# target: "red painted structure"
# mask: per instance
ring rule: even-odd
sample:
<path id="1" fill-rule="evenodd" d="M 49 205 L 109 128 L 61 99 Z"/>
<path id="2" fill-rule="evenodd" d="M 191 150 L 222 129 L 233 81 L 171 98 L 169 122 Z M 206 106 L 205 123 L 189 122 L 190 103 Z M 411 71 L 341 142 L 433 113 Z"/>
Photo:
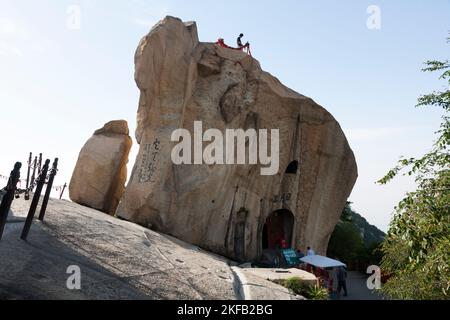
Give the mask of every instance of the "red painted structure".
<path id="1" fill-rule="evenodd" d="M 263 249 L 283 249 L 290 248 L 292 244 L 292 235 L 294 220 L 292 213 L 288 210 L 279 210 L 274 212 L 267 218 L 264 226 L 263 235 Z"/>
<path id="2" fill-rule="evenodd" d="M 248 43 L 245 45 L 241 47 L 237 48 L 229 46 L 225 44 L 224 39 L 220 38 L 219 38 L 216 43 L 216 45 L 218 45 L 222 47 L 234 50 L 244 51 L 245 49 L 247 50 L 246 53 L 251 56 L 250 44 Z"/>

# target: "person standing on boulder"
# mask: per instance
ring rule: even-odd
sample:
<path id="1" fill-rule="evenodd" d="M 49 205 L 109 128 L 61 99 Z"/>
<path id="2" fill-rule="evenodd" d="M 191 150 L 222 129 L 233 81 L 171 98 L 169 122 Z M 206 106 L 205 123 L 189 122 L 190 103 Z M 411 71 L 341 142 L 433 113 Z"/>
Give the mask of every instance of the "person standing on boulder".
<path id="1" fill-rule="evenodd" d="M 244 37 L 244 34 L 241 33 L 237 39 L 237 44 L 238 48 L 243 48 L 244 46 L 242 43 L 242 37 Z"/>

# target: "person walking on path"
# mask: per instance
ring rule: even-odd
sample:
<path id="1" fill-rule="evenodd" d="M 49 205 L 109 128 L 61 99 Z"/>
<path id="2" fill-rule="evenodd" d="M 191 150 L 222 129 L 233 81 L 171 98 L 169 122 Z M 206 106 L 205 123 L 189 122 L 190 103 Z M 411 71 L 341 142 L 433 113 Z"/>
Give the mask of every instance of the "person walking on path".
<path id="1" fill-rule="evenodd" d="M 342 288 L 344 292 L 344 296 L 348 296 L 346 284 L 347 273 L 344 267 L 339 267 L 337 272 L 337 276 L 338 284 L 337 291 L 338 295 L 340 295 Z"/>

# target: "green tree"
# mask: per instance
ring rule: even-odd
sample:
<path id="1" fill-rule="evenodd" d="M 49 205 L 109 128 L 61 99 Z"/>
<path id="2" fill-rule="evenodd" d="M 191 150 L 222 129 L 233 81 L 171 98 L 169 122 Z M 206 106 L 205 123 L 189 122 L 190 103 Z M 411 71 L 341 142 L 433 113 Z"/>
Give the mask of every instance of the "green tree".
<path id="1" fill-rule="evenodd" d="M 340 221 L 333 232 L 330 239 L 327 252 L 327 255 L 331 257 L 336 258 L 348 264 L 354 262 L 357 258 L 361 252 L 364 247 L 363 240 L 361 236 L 360 230 L 352 223 L 347 221 Z"/>
<path id="2" fill-rule="evenodd" d="M 367 266 L 372 265 L 380 265 L 381 259 L 379 247 L 384 237 L 383 233 L 375 227 L 371 225 L 361 216 L 351 208 L 351 202 L 347 202 L 344 208 L 339 221 L 332 234 L 328 245 L 327 256 L 333 257 L 346 263 L 350 268 L 359 270 L 365 274 Z"/>
<path id="3" fill-rule="evenodd" d="M 353 211 L 351 207 L 352 202 L 347 201 L 344 208 L 340 218 L 341 221 L 347 222 L 351 222 L 352 220 L 352 213 Z"/>
<path id="4" fill-rule="evenodd" d="M 448 61 L 426 61 L 425 72 L 441 72 L 440 79 L 445 81 L 444 89 L 419 97 L 417 106 L 437 107 L 443 109 L 442 121 L 439 129 L 436 133 L 438 137 L 431 150 L 420 158 L 402 158 L 396 167 L 392 169 L 378 182 L 382 184 L 388 183 L 401 172 L 407 175 L 414 176 L 418 186 L 416 191 L 408 193 L 396 208 L 396 212 L 390 224 L 388 234 L 382 246 L 383 256 L 381 267 L 383 272 L 392 276 L 383 287 L 384 294 L 394 299 L 449 299 L 450 279 L 450 158 L 449 150 L 450 126 L 448 113 L 450 106 L 450 65 Z"/>

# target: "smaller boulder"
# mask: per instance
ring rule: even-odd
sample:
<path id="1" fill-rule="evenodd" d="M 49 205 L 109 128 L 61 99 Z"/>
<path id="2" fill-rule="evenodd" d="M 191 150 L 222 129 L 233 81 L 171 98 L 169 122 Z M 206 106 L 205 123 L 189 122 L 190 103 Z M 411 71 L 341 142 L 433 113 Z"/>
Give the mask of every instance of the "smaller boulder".
<path id="1" fill-rule="evenodd" d="M 114 215 L 120 200 L 125 190 L 125 184 L 127 176 L 127 166 L 129 152 L 131 148 L 132 141 L 129 135 L 128 123 L 124 120 L 117 120 L 106 123 L 102 128 L 97 130 L 94 134 L 86 143 L 81 150 L 69 185 L 69 196 L 72 201 L 82 205 L 96 209 L 111 215 Z"/>

